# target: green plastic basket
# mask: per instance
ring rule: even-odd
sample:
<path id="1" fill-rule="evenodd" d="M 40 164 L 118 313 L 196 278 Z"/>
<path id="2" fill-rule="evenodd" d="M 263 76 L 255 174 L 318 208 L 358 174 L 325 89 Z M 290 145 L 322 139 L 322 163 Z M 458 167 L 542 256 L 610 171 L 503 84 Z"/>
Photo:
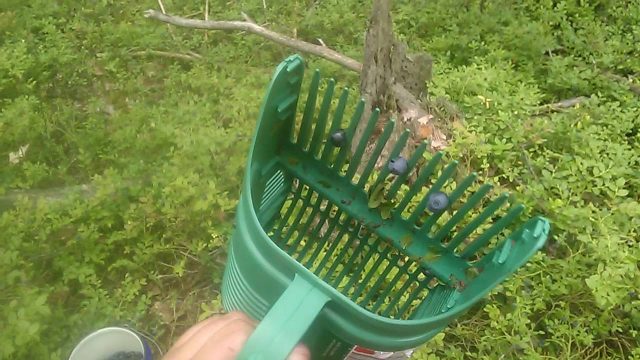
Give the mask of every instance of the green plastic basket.
<path id="1" fill-rule="evenodd" d="M 350 141 L 364 110 L 364 101 L 358 102 L 349 121 L 343 120 L 347 99 L 346 88 L 339 98 L 331 117 L 334 81 L 329 79 L 319 109 L 316 105 L 321 80 L 317 70 L 311 80 L 306 104 L 300 118 L 296 114 L 304 70 L 303 59 L 295 54 L 282 62 L 276 70 L 260 112 L 257 128 L 250 151 L 222 288 L 223 304 L 226 310 L 241 310 L 261 321 L 241 352 L 239 359 L 285 359 L 298 342 L 303 341 L 310 347 L 314 359 L 342 359 L 354 344 L 382 351 L 396 351 L 418 346 L 435 335 L 521 266 L 545 243 L 549 229 L 549 222 L 542 217 L 519 219 L 524 207 L 518 204 L 507 206 L 510 196 L 503 193 L 490 200 L 490 184 L 477 184 L 475 172 L 463 178 L 456 174 L 456 162 L 442 164 L 442 153 L 425 154 L 426 144 L 420 145 L 407 160 L 399 156 L 410 134 L 405 132 L 391 149 L 390 159 L 395 163 L 375 171 L 375 164 L 392 132 L 394 121 L 388 121 L 368 160 L 362 161 L 365 148 L 375 129 L 379 114 L 375 110 L 366 124 L 363 139 L 352 154 Z"/>

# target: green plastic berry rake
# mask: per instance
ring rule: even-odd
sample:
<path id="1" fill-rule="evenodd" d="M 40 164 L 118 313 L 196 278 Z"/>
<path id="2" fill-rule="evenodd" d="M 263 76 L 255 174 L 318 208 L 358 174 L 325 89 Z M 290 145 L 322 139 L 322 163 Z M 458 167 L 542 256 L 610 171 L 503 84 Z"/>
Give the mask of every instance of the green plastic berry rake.
<path id="1" fill-rule="evenodd" d="M 475 173 L 460 178 L 456 173 L 457 162 L 442 164 L 443 153 L 425 154 L 426 144 L 421 144 L 407 160 L 400 155 L 410 135 L 406 131 L 391 148 L 388 165 L 377 171 L 375 165 L 392 133 L 394 122 L 388 120 L 368 159 L 363 161 L 365 148 L 375 129 L 379 112 L 374 111 L 365 126 L 362 138 L 351 153 L 351 141 L 366 104 L 358 102 L 351 117 L 344 117 L 348 91 L 342 92 L 330 117 L 335 81 L 328 81 L 320 107 L 316 105 L 321 81 L 318 70 L 313 74 L 302 116 L 296 115 L 304 71 L 303 59 L 294 54 L 277 67 L 262 106 L 247 166 L 222 287 L 223 303 L 226 310 L 242 310 L 261 322 L 240 353 L 239 359 L 285 359 L 298 342 L 303 341 L 310 347 L 314 359 L 342 359 L 354 344 L 382 351 L 396 351 L 418 346 L 437 334 L 527 261 L 545 243 L 549 229 L 549 222 L 543 217 L 519 219 L 524 207 L 510 202 L 509 194 L 502 194 L 490 200 L 491 185 L 477 183 Z"/>

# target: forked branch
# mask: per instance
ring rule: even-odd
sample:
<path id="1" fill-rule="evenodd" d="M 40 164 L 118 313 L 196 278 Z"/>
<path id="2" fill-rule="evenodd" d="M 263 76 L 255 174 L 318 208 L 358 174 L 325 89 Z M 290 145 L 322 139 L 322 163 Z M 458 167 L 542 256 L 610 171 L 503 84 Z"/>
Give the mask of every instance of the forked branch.
<path id="1" fill-rule="evenodd" d="M 301 51 L 307 53 L 318 56 L 338 64 L 352 71 L 360 72 L 362 68 L 361 63 L 349 57 L 339 53 L 327 47 L 313 44 L 288 37 L 265 28 L 253 22 L 247 21 L 216 21 L 192 19 L 170 15 L 154 10 L 147 10 L 144 14 L 145 17 L 153 19 L 170 24 L 182 27 L 208 30 L 245 31 L 265 38 L 272 41 Z"/>

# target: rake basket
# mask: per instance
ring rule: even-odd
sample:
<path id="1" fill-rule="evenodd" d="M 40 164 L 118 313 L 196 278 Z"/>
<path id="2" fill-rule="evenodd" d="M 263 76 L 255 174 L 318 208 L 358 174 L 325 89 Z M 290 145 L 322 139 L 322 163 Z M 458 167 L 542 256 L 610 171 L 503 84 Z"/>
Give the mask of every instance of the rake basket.
<path id="1" fill-rule="evenodd" d="M 315 359 L 340 359 L 356 344 L 384 351 L 395 351 L 417 346 L 431 338 L 527 261 L 546 241 L 550 223 L 543 217 L 519 220 L 525 206 L 512 203 L 507 193 L 491 197 L 491 184 L 477 184 L 477 174 L 462 176 L 456 173 L 457 162 L 443 163 L 443 153 L 427 154 L 424 142 L 405 160 L 400 155 L 410 135 L 406 130 L 391 148 L 388 165 L 376 170 L 375 166 L 393 131 L 394 122 L 388 120 L 367 161 L 362 161 L 366 146 L 375 129 L 379 114 L 375 110 L 366 123 L 362 138 L 353 151 L 350 142 L 362 117 L 365 104 L 359 101 L 350 117 L 344 117 L 349 95 L 345 88 L 334 105 L 334 80 L 328 80 L 319 108 L 317 104 L 321 82 L 319 71 L 313 73 L 302 115 L 295 116 L 305 67 L 298 55 L 287 58 L 277 69 L 263 104 L 249 157 L 223 284 L 223 304 L 227 310 L 241 310 L 262 321 L 243 349 L 241 359 L 284 359 L 302 338 L 311 349 Z"/>

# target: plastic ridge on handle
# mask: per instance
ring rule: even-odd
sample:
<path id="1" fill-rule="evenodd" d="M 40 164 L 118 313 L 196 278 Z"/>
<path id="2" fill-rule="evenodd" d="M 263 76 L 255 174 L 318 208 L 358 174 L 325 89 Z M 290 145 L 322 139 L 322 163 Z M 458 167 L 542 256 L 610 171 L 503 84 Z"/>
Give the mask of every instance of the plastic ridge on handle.
<path id="1" fill-rule="evenodd" d="M 285 360 L 301 339 L 329 299 L 323 292 L 298 275 L 294 279 L 270 310 L 247 341 L 237 359 L 242 360 Z"/>

